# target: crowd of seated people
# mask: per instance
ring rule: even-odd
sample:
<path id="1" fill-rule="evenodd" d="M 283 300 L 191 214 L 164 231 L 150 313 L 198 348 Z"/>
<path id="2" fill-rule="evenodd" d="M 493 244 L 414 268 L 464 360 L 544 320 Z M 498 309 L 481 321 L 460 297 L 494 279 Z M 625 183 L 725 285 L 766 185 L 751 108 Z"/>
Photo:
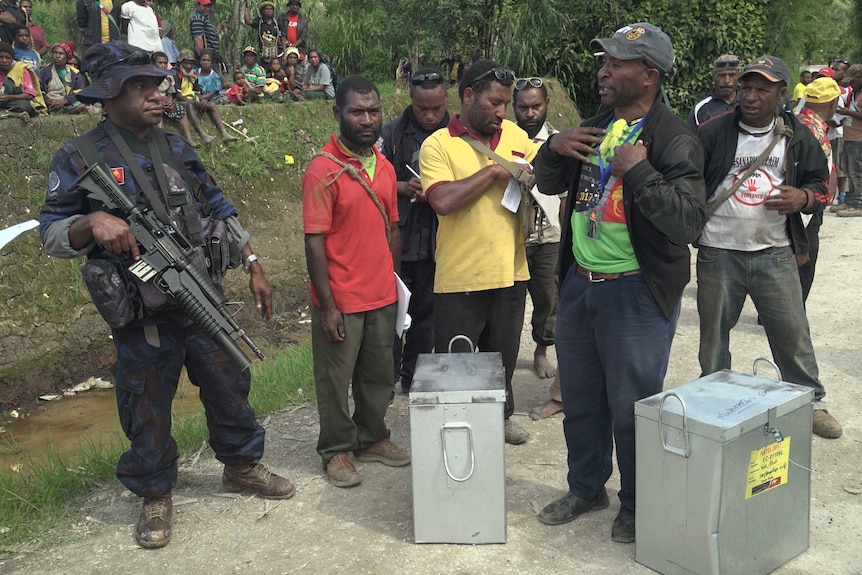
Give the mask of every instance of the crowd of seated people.
<path id="1" fill-rule="evenodd" d="M 258 16 L 251 18 L 246 7 L 243 21 L 257 32 L 257 46 L 246 46 L 231 83 L 217 46 L 204 39 L 202 50 L 194 37 L 194 50 L 175 44 L 171 24 L 155 15 L 155 0 L 107 0 L 100 3 L 102 9 L 94 11 L 92 0 L 76 0 L 77 25 L 84 35 L 80 47 L 72 40 L 50 42 L 41 26 L 32 20 L 33 0 L 20 0 L 14 10 L 4 3 L 2 25 L 4 42 L 0 43 L 0 81 L 10 84 L 0 95 L 0 117 L 31 117 L 48 114 L 101 113 L 100 107 L 77 102 L 75 94 L 88 85 L 88 75 L 82 61 L 88 47 L 98 43 L 121 39 L 153 54 L 154 62 L 173 72 L 162 87 L 166 118 L 177 121 L 183 134 L 191 142 L 191 129 L 197 131 L 203 143 L 213 140 L 200 126 L 198 111 L 210 116 L 226 142 L 234 139 L 226 134 L 216 104 L 244 105 L 256 102 L 299 101 L 309 99 L 333 99 L 335 91 L 334 78 L 325 56 L 318 50 L 307 46 L 308 19 L 300 14 L 301 0 L 288 0 L 286 10 L 276 18 L 274 2 L 263 0 L 258 5 Z M 196 19 L 209 22 L 213 0 L 196 0 Z M 158 26 L 162 49 L 156 50 L 154 26 Z M 16 23 L 6 22 L 8 15 L 14 15 Z M 220 21 L 213 29 L 224 28 Z M 144 38 L 147 46 L 137 46 Z"/>

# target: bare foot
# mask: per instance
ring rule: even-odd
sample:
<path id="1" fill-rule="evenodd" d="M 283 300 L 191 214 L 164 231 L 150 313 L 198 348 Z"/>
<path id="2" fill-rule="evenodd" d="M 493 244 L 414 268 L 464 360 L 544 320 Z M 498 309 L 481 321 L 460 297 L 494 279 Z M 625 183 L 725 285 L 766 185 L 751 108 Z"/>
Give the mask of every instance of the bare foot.
<path id="1" fill-rule="evenodd" d="M 541 379 L 554 378 L 557 372 L 556 368 L 552 366 L 545 355 L 534 355 L 533 366 L 539 378 Z"/>
<path id="2" fill-rule="evenodd" d="M 562 411 L 563 407 L 562 403 L 553 399 L 550 399 L 543 404 L 533 408 L 530 415 L 531 419 L 536 420 L 546 419 Z"/>
<path id="3" fill-rule="evenodd" d="M 223 142 L 232 142 L 237 141 L 238 138 L 225 133 L 224 135 L 223 133 L 222 138 L 221 138 Z"/>
<path id="4" fill-rule="evenodd" d="M 215 140 L 216 139 L 214 136 L 206 134 L 202 134 L 201 136 L 201 140 L 204 145 L 208 144 Z"/>

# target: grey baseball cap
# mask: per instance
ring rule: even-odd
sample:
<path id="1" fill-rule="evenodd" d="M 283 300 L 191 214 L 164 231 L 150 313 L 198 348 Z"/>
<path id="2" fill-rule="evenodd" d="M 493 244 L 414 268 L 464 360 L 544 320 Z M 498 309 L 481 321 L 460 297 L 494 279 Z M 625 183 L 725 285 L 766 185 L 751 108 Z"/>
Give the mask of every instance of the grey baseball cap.
<path id="1" fill-rule="evenodd" d="M 590 43 L 590 50 L 603 52 L 614 58 L 621 60 L 635 60 L 642 59 L 647 60 L 654 65 L 664 74 L 670 74 L 672 70 L 675 59 L 673 48 L 669 37 L 659 28 L 649 23 L 641 22 L 625 26 L 619 29 L 609 38 L 595 38 Z"/>

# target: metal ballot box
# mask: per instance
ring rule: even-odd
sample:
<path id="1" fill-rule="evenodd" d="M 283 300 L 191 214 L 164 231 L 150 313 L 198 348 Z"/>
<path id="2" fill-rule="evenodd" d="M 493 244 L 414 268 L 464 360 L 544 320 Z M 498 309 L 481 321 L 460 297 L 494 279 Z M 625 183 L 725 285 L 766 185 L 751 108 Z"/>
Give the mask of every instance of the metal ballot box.
<path id="1" fill-rule="evenodd" d="M 506 542 L 505 447 L 504 434 L 505 377 L 500 353 L 442 353 L 419 355 L 409 396 L 411 438 L 414 533 L 416 543 L 447 543 L 480 544 Z"/>
<path id="2" fill-rule="evenodd" d="M 813 390 L 791 383 L 724 370 L 636 402 L 636 561 L 666 575 L 757 575 L 769 573 L 809 547 L 810 477 Z"/>

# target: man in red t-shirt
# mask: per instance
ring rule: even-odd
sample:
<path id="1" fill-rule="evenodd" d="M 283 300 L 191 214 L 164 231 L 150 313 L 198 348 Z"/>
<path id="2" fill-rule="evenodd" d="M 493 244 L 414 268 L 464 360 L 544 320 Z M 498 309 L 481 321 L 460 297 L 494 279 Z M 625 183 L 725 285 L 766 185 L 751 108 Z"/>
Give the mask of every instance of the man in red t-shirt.
<path id="1" fill-rule="evenodd" d="M 309 19 L 299 14 L 299 10 L 302 5 L 301 0 L 289 0 L 288 5 L 288 11 L 279 16 L 277 23 L 283 35 L 280 39 L 282 54 L 288 47 L 297 47 L 301 54 L 303 60 L 307 50 L 306 39 L 309 23 Z"/>
<path id="2" fill-rule="evenodd" d="M 391 467 L 410 464 L 410 454 L 390 441 L 384 418 L 388 407 L 393 377 L 392 339 L 396 321 L 397 296 L 394 272 L 400 267 L 401 239 L 399 228 L 394 167 L 375 148 L 382 126 L 382 115 L 378 90 L 372 82 L 358 75 L 345 79 L 336 94 L 334 111 L 340 130 L 310 163 L 303 177 L 303 220 L 307 265 L 311 281 L 312 311 L 312 340 L 315 386 L 321 429 L 317 449 L 332 484 L 338 487 L 355 486 L 362 481 L 348 453 L 352 450 L 359 462 L 381 462 Z M 352 382 L 355 411 L 351 418 L 347 395 Z"/>

